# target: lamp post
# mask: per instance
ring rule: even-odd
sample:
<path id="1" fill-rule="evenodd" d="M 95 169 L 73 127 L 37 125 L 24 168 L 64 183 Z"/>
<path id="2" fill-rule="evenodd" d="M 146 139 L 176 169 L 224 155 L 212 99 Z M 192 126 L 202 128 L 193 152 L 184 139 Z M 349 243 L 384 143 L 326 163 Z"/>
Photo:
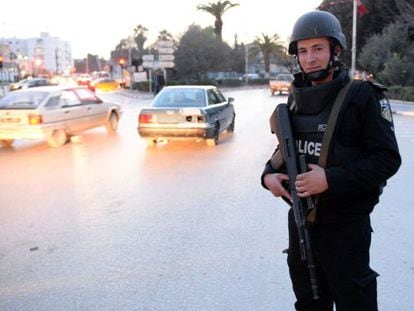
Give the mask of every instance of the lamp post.
<path id="1" fill-rule="evenodd" d="M 246 42 L 245 47 L 245 82 L 247 86 L 248 83 L 248 45 Z"/>
<path id="2" fill-rule="evenodd" d="M 40 67 L 42 63 L 42 60 L 38 58 L 36 59 L 35 60 L 35 69 L 36 69 L 35 73 L 35 77 L 39 76 Z"/>
<path id="3" fill-rule="evenodd" d="M 119 64 L 121 68 L 121 87 L 124 88 L 124 75 L 123 68 L 124 70 L 125 61 L 122 57 L 119 61 Z"/>

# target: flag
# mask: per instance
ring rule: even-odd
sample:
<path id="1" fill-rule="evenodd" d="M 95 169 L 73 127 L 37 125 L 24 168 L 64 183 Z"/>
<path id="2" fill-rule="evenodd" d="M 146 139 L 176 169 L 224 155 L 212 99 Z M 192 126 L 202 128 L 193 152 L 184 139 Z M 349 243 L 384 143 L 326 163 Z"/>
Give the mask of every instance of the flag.
<path id="1" fill-rule="evenodd" d="M 362 16 L 368 13 L 369 12 L 367 8 L 365 6 L 361 1 L 362 0 L 356 0 L 357 6 L 357 12 L 359 16 Z"/>

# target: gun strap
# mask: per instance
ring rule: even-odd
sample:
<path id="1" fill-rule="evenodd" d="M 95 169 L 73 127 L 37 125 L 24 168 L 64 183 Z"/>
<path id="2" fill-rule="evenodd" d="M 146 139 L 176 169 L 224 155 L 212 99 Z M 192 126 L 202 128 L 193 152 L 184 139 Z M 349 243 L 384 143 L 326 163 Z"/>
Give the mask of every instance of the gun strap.
<path id="1" fill-rule="evenodd" d="M 352 84 L 352 80 L 350 80 L 339 92 L 336 98 L 331 111 L 329 117 L 326 129 L 323 136 L 320 156 L 318 161 L 318 165 L 322 167 L 326 166 L 327 159 L 331 141 L 333 134 L 338 118 L 339 113 L 340 111 L 346 95 L 349 89 Z"/>
<path id="2" fill-rule="evenodd" d="M 336 98 L 331 111 L 329 117 L 326 129 L 323 136 L 320 156 L 318 161 L 318 165 L 324 168 L 326 164 L 331 141 L 333 134 L 338 118 L 339 112 L 344 102 L 345 97 L 352 84 L 352 78 L 339 92 Z M 306 211 L 306 221 L 308 225 L 314 223 L 316 216 L 316 208 L 317 204 L 318 196 L 315 197 L 316 201 L 315 208 Z"/>

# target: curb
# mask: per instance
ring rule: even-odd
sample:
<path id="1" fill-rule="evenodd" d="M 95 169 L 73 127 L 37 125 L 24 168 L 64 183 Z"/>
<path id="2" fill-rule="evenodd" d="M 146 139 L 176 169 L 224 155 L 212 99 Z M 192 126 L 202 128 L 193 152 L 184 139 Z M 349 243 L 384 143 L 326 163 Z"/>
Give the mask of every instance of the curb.
<path id="1" fill-rule="evenodd" d="M 412 111 L 398 111 L 392 110 L 392 113 L 396 115 L 400 115 L 405 116 L 414 117 L 414 112 Z"/>

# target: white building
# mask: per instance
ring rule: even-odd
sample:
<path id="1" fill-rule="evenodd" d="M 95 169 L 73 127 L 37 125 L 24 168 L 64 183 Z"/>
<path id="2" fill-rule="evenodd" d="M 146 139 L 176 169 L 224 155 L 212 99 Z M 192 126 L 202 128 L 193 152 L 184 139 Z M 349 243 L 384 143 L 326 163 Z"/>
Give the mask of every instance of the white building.
<path id="1" fill-rule="evenodd" d="M 13 38 L 0 38 L 0 53 L 3 57 L 3 76 L 6 71 L 8 75 L 16 75 L 20 72 L 21 75 L 31 75 L 36 76 L 40 74 L 46 74 L 51 75 L 56 74 L 69 73 L 73 66 L 72 52 L 70 43 L 62 40 L 58 37 L 53 37 L 45 32 L 40 34 L 40 37 L 23 39 Z"/>

